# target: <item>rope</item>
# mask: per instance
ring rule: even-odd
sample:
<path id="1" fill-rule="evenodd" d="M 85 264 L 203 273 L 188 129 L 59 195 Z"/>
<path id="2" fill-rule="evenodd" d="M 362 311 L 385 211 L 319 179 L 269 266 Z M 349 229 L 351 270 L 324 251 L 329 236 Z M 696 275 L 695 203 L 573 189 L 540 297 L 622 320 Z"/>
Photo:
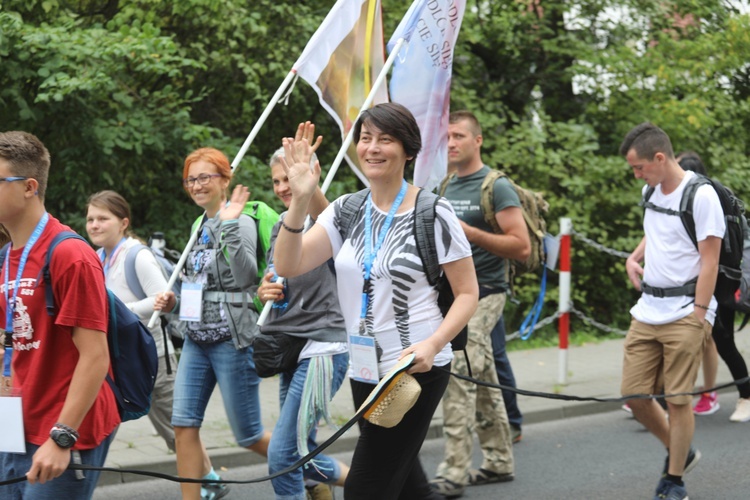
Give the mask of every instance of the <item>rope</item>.
<path id="1" fill-rule="evenodd" d="M 105 472 L 126 473 L 152 477 L 180 483 L 233 484 L 247 484 L 264 482 L 288 473 L 299 468 L 326 449 L 358 421 L 362 418 L 364 414 L 378 400 L 374 399 L 364 406 L 332 436 L 310 453 L 286 468 L 275 473 L 258 478 L 243 480 L 227 480 L 223 479 L 213 480 L 177 477 L 172 475 L 135 469 L 125 469 L 109 467 L 99 467 L 82 464 L 70 464 L 68 469 L 75 470 L 96 470 Z M 618 397 L 589 397 L 533 391 L 497 384 L 493 384 L 455 373 L 443 367 L 435 367 L 459 379 L 490 388 L 510 391 L 521 395 L 559 400 L 584 402 L 589 401 L 608 403 L 619 403 L 634 399 L 663 399 L 680 396 L 695 396 L 707 392 L 713 392 L 750 381 L 750 376 L 737 380 L 716 386 L 707 390 L 658 395 L 648 394 L 635 394 Z M 0 486 L 18 483 L 26 480 L 26 475 L 0 481 Z"/>

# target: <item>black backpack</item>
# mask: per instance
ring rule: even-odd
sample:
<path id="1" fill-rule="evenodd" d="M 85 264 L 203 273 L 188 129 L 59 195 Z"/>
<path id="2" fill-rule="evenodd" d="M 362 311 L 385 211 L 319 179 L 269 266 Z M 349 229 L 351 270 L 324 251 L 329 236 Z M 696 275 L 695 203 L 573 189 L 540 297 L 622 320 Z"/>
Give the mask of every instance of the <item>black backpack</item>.
<path id="1" fill-rule="evenodd" d="M 718 181 L 696 173 L 686 186 L 681 199 L 679 211 L 672 210 L 657 206 L 648 201 L 654 193 L 654 187 L 648 188 L 640 204 L 645 208 L 669 215 L 679 216 L 692 242 L 698 248 L 692 202 L 699 187 L 708 184 L 716 191 L 724 214 L 726 228 L 720 251 L 719 268 L 714 295 L 720 304 L 733 306 L 735 302 L 735 295 L 740 285 L 742 274 L 741 266 L 745 236 L 742 221 L 744 210 L 744 203 L 734 195 L 732 191 Z M 659 297 L 679 296 L 683 295 L 694 296 L 697 282 L 696 278 L 679 287 L 663 288 L 651 287 L 644 283 L 642 287 L 644 292 Z"/>
<path id="2" fill-rule="evenodd" d="M 434 226 L 436 215 L 436 205 L 441 197 L 422 188 L 417 195 L 415 206 L 415 221 L 413 230 L 418 253 L 424 265 L 426 275 L 429 283 L 438 290 L 438 305 L 444 317 L 447 313 L 454 300 L 452 289 L 445 275 L 441 273 L 440 265 L 438 261 L 435 241 Z M 364 203 L 369 193 L 369 189 L 365 189 L 353 194 L 343 201 L 339 217 L 339 233 L 344 241 L 349 237 L 353 228 L 356 216 Z M 465 325 L 451 342 L 452 350 L 465 350 L 468 336 L 468 329 Z"/>

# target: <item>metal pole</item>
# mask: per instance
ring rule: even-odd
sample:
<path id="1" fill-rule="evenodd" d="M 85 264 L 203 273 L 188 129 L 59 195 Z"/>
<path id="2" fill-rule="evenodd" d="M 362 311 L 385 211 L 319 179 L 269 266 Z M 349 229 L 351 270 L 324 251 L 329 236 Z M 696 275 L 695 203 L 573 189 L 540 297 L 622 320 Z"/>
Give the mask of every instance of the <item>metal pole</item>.
<path id="1" fill-rule="evenodd" d="M 567 380 L 569 328 L 570 299 L 571 283 L 571 235 L 572 223 L 570 218 L 560 218 L 560 257 L 559 280 L 559 307 L 558 312 L 560 313 L 558 322 L 559 338 L 558 384 L 565 384 Z"/>

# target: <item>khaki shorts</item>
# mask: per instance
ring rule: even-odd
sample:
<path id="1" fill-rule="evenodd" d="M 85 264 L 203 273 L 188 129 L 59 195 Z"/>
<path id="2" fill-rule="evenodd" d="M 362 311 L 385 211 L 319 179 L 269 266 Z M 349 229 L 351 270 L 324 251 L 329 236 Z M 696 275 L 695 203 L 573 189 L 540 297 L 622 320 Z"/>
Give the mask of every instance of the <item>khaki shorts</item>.
<path id="1" fill-rule="evenodd" d="M 621 389 L 622 395 L 639 394 L 659 394 L 663 386 L 665 395 L 693 391 L 702 358 L 704 347 L 712 328 L 708 322 L 703 323 L 692 313 L 686 317 L 671 323 L 662 325 L 649 325 L 633 319 L 624 346 L 623 375 Z M 686 395 L 666 399 L 669 403 L 682 405 L 691 403 L 693 397 Z"/>

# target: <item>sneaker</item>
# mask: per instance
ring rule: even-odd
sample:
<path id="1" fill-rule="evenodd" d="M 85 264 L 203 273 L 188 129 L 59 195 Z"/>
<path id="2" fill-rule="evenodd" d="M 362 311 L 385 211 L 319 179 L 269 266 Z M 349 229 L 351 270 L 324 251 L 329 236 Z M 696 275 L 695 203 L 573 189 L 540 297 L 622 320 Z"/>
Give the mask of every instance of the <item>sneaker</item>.
<path id="1" fill-rule="evenodd" d="M 518 426 L 511 424 L 510 426 L 512 442 L 514 444 L 519 443 L 522 439 L 522 431 L 520 426 Z"/>
<path id="2" fill-rule="evenodd" d="M 684 486 L 680 486 L 670 481 L 666 480 L 666 478 L 662 478 L 658 485 L 653 500 L 688 500 L 687 492 Z"/>
<path id="3" fill-rule="evenodd" d="M 203 483 L 201 489 L 201 500 L 217 500 L 225 497 L 229 493 L 230 489 L 228 485 L 220 483 Z"/>
<path id="4" fill-rule="evenodd" d="M 699 461 L 702 455 L 700 451 L 691 447 L 688 454 L 683 472 L 683 476 L 693 470 Z M 662 476 L 666 476 L 668 472 L 669 462 L 669 454 L 667 454 L 662 472 Z"/>
<path id="5" fill-rule="evenodd" d="M 633 417 L 633 413 L 631 408 L 628 403 L 626 403 L 621 406 L 621 409 L 626 412 L 632 417 Z"/>
<path id="6" fill-rule="evenodd" d="M 328 484 L 319 483 L 312 486 L 305 486 L 307 499 L 310 500 L 333 500 L 333 493 L 331 488 Z"/>
<path id="7" fill-rule="evenodd" d="M 514 481 L 514 473 L 500 473 L 481 468 L 478 469 L 470 469 L 468 473 L 469 475 L 469 479 L 468 483 L 470 486 L 483 485 L 502 482 Z"/>
<path id="8" fill-rule="evenodd" d="M 429 483 L 432 490 L 440 494 L 448 499 L 457 498 L 461 497 L 465 491 L 465 486 L 454 482 L 442 477 L 438 476 Z"/>
<path id="9" fill-rule="evenodd" d="M 737 403 L 735 411 L 733 413 L 730 417 L 730 421 L 735 422 L 746 422 L 750 421 L 750 398 L 740 398 Z"/>
<path id="10" fill-rule="evenodd" d="M 696 405 L 694 407 L 692 412 L 696 415 L 710 415 L 716 413 L 720 408 L 716 391 L 709 393 L 703 393 L 700 398 Z"/>

